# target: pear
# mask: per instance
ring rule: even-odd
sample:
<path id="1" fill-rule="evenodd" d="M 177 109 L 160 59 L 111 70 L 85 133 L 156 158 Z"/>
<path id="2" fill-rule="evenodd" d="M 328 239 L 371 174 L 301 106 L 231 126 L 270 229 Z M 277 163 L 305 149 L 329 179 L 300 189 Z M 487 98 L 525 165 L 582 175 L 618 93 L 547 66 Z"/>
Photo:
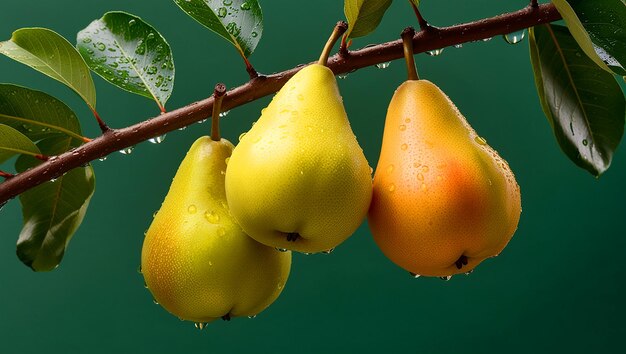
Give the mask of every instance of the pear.
<path id="1" fill-rule="evenodd" d="M 207 323 L 219 318 L 229 319 L 240 316 L 253 316 L 264 310 L 278 297 L 285 285 L 290 271 L 291 254 L 279 252 L 261 244 L 248 237 L 229 214 L 224 187 L 224 174 L 226 163 L 234 147 L 229 141 L 222 139 L 215 141 L 205 136 L 195 141 L 180 166 L 161 208 L 156 214 L 144 240 L 141 259 L 142 272 L 147 286 L 158 303 L 168 311 L 181 319 L 196 322 L 200 329 Z"/>
<path id="2" fill-rule="evenodd" d="M 416 275 L 443 277 L 447 279 L 453 274 L 470 272 L 486 258 L 497 256 L 505 247 L 517 228 L 521 211 L 520 189 L 508 164 L 474 130 L 445 93 L 430 81 L 418 79 L 414 71 L 408 80 L 397 89 L 389 105 L 385 123 L 381 152 L 374 178 L 374 193 L 367 221 L 376 242 L 385 255 L 399 266 Z M 414 68 L 411 47 L 404 53 L 410 53 L 409 68 Z M 405 39 L 405 47 L 411 43 Z"/>
<path id="3" fill-rule="evenodd" d="M 243 137 L 233 153 L 226 172 L 226 194 L 231 212 L 246 233 L 261 243 L 281 249 L 287 249 L 308 253 L 313 253 L 332 249 L 348 238 L 365 219 L 371 198 L 372 190 L 371 169 L 351 129 L 333 72 L 325 64 L 328 53 L 326 48 L 319 63 L 309 65 L 301 70 L 290 79 L 262 112 L 257 122 Z"/>

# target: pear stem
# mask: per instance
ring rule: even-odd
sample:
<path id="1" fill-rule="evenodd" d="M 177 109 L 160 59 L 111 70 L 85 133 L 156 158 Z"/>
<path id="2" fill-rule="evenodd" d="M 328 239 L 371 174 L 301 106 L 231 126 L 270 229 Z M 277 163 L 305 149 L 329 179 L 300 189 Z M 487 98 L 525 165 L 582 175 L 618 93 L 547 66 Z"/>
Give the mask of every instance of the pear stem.
<path id="1" fill-rule="evenodd" d="M 221 140 L 219 124 L 222 102 L 226 94 L 226 87 L 223 83 L 218 83 L 215 87 L 213 96 L 214 98 L 213 111 L 212 109 L 211 139 L 214 141 L 219 141 Z"/>
<path id="2" fill-rule="evenodd" d="M 408 27 L 404 29 L 401 35 L 403 43 L 405 61 L 407 66 L 408 76 L 408 80 L 419 80 L 419 78 L 416 67 L 414 59 L 413 39 L 415 35 L 415 31 L 412 27 Z"/>
<path id="3" fill-rule="evenodd" d="M 332 49 L 339 38 L 344 34 L 348 27 L 347 23 L 343 21 L 339 21 L 336 25 L 322 52 L 318 61 L 318 64 L 326 66 Z"/>

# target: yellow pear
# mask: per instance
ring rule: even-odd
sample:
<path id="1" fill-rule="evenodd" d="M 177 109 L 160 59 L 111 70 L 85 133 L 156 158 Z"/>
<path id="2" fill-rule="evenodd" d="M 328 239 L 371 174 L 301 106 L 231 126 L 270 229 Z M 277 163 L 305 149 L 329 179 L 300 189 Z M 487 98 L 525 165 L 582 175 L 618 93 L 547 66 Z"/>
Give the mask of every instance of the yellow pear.
<path id="1" fill-rule="evenodd" d="M 447 279 L 453 274 L 469 272 L 485 259 L 500 254 L 517 229 L 521 211 L 520 191 L 509 165 L 472 128 L 451 100 L 434 84 L 426 80 L 418 80 L 412 59 L 412 47 L 404 52 L 409 54 L 410 80 L 403 83 L 394 94 L 387 112 L 381 152 L 374 179 L 374 192 L 368 222 L 375 240 L 385 255 L 398 265 L 416 275 L 443 277 Z M 405 49 L 412 37 L 409 33 L 405 39 Z"/>
<path id="2" fill-rule="evenodd" d="M 224 174 L 227 159 L 231 156 L 233 145 L 225 139 L 215 141 L 208 137 L 201 137 L 192 146 L 180 166 L 161 208 L 155 216 L 144 240 L 141 261 L 142 271 L 147 286 L 157 302 L 167 310 L 182 319 L 195 322 L 202 328 L 204 324 L 216 319 L 243 316 L 253 316 L 264 310 L 278 297 L 285 285 L 290 271 L 291 252 L 283 253 L 259 243 L 248 237 L 230 215 L 225 197 Z"/>
<path id="3" fill-rule="evenodd" d="M 232 214 L 247 233 L 261 243 L 274 247 L 312 253 L 332 249 L 350 236 L 364 220 L 369 206 L 372 190 L 371 169 L 350 127 L 334 75 L 328 67 L 320 64 L 313 64 L 304 68 L 290 79 L 262 112 L 261 116 L 235 149 L 228 165 L 226 177 L 226 194 Z"/>

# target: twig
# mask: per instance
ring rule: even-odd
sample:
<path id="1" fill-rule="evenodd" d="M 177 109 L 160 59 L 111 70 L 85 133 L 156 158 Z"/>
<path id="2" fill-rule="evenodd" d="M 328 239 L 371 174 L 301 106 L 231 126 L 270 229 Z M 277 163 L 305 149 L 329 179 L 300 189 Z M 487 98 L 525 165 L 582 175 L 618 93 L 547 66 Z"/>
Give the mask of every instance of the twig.
<path id="1" fill-rule="evenodd" d="M 123 129 L 110 129 L 100 136 L 70 152 L 64 153 L 7 180 L 0 184 L 0 204 L 50 179 L 55 178 L 72 169 L 85 165 L 91 161 L 168 132 L 187 126 L 210 116 L 214 101 L 213 96 Z M 561 16 L 552 4 L 543 4 L 535 8 L 529 6 L 521 10 L 474 22 L 439 28 L 437 31 L 420 31 L 413 39 L 414 53 L 421 53 L 426 51 L 483 39 L 512 32 L 541 24 L 559 20 Z M 350 56 L 343 58 L 338 55 L 329 58 L 328 67 L 336 74 L 345 73 L 380 63 L 403 58 L 403 44 L 401 39 L 350 52 Z M 272 75 L 256 77 L 244 84 L 229 91 L 222 105 L 222 110 L 228 110 L 277 92 L 302 66 L 298 66 Z"/>

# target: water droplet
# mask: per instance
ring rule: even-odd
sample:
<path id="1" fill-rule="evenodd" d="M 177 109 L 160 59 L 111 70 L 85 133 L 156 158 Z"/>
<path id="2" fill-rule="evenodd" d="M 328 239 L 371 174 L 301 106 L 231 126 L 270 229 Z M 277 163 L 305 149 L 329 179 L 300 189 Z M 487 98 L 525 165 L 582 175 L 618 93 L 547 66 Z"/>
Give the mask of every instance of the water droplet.
<path id="1" fill-rule="evenodd" d="M 149 288 L 146 282 L 144 280 L 144 288 L 149 289 Z"/>
<path id="2" fill-rule="evenodd" d="M 478 145 L 483 145 L 483 146 L 487 144 L 487 143 L 486 139 L 482 138 L 484 137 L 476 136 L 474 139 L 476 143 L 480 144 Z"/>
<path id="3" fill-rule="evenodd" d="M 146 46 L 144 42 L 142 41 L 140 41 L 140 42 L 135 50 L 135 53 L 139 55 L 144 55 L 146 51 Z"/>
<path id="4" fill-rule="evenodd" d="M 107 156 L 102 156 L 104 157 L 100 157 L 98 160 L 102 162 L 106 161 L 107 160 Z"/>
<path id="5" fill-rule="evenodd" d="M 394 192 L 396 188 L 395 183 L 394 185 L 393 183 L 388 186 L 388 191 L 390 192 Z"/>
<path id="6" fill-rule="evenodd" d="M 583 145 L 586 146 L 588 145 L 588 140 L 587 139 L 583 139 L 582 142 Z"/>
<path id="7" fill-rule="evenodd" d="M 516 44 L 520 42 L 525 38 L 526 30 L 527 29 L 522 29 L 524 30 L 514 32 L 507 34 L 503 35 L 504 40 L 508 43 L 511 44 Z"/>
<path id="8" fill-rule="evenodd" d="M 225 163 L 227 166 L 230 160 L 230 157 L 226 157 L 228 158 L 225 158 Z"/>
<path id="9" fill-rule="evenodd" d="M 240 134 L 239 138 L 238 138 L 240 142 L 241 142 L 244 137 L 245 137 L 246 133 L 247 132 L 244 132 Z"/>
<path id="10" fill-rule="evenodd" d="M 215 224 L 219 223 L 220 217 L 218 214 L 213 211 L 207 211 L 206 213 L 205 211 L 205 216 L 206 220 L 213 224 Z"/>
<path id="11" fill-rule="evenodd" d="M 445 281 L 449 281 L 452 277 L 450 274 L 449 276 L 445 276 L 439 277 L 440 279 Z"/>
<path id="12" fill-rule="evenodd" d="M 158 75 L 156 80 L 155 82 L 155 86 L 157 87 L 161 87 L 165 81 L 165 79 L 162 75 Z"/>
<path id="13" fill-rule="evenodd" d="M 385 69 L 389 67 L 391 63 L 392 62 L 383 62 L 385 63 L 380 63 L 376 64 L 376 67 L 379 69 Z"/>
<path id="14" fill-rule="evenodd" d="M 134 146 L 130 146 L 130 147 L 125 148 L 121 150 L 119 150 L 120 153 L 125 155 L 129 155 L 133 152 L 134 148 Z"/>
<path id="15" fill-rule="evenodd" d="M 458 48 L 457 49 L 464 47 L 463 46 L 462 44 L 456 44 L 455 43 L 454 48 Z"/>
<path id="16" fill-rule="evenodd" d="M 82 39 L 82 42 L 85 43 L 91 43 L 92 41 L 92 39 L 87 37 L 86 37 Z"/>
<path id="17" fill-rule="evenodd" d="M 203 330 L 207 325 L 207 323 L 201 322 L 198 322 L 194 323 L 195 328 L 201 330 Z"/>
<path id="18" fill-rule="evenodd" d="M 277 251 L 282 252 L 287 252 L 288 250 L 284 248 L 275 248 Z"/>
<path id="19" fill-rule="evenodd" d="M 429 171 L 429 167 L 425 165 L 423 167 L 422 165 L 422 170 L 424 173 L 428 173 Z"/>
<path id="20" fill-rule="evenodd" d="M 223 18 L 227 15 L 228 10 L 224 7 L 222 7 L 218 9 L 218 17 Z"/>
<path id="21" fill-rule="evenodd" d="M 252 315 L 247 317 L 250 319 L 253 319 L 257 317 L 257 315 Z"/>
<path id="22" fill-rule="evenodd" d="M 229 110 L 219 113 L 219 117 L 222 118 L 227 116 L 230 112 L 230 110 Z"/>
<path id="23" fill-rule="evenodd" d="M 401 150 L 405 151 L 406 150 L 408 149 L 408 145 L 406 144 L 402 144 L 401 146 Z"/>
<path id="24" fill-rule="evenodd" d="M 223 3 L 224 6 L 228 6 L 232 5 L 232 0 L 224 0 Z"/>
<path id="25" fill-rule="evenodd" d="M 388 166 L 387 169 L 387 173 L 391 174 L 392 173 L 394 169 L 394 165 L 392 164 Z"/>
<path id="26" fill-rule="evenodd" d="M 470 270 L 464 273 L 465 275 L 469 275 L 473 273 L 474 271 L 474 269 Z"/>
<path id="27" fill-rule="evenodd" d="M 180 131 L 187 129 L 186 128 L 186 126 L 184 126 L 180 128 L 177 129 Z"/>
<path id="28" fill-rule="evenodd" d="M 420 181 L 423 181 L 424 179 L 424 177 L 422 173 L 418 173 L 417 175 L 417 179 Z"/>
<path id="29" fill-rule="evenodd" d="M 421 275 L 411 272 L 408 273 L 414 278 L 419 278 L 420 276 Z"/>
<path id="30" fill-rule="evenodd" d="M 255 38 L 258 36 L 258 33 L 253 31 L 251 34 L 252 37 Z"/>
<path id="31" fill-rule="evenodd" d="M 147 70 L 146 68 L 146 73 L 150 75 L 156 74 L 158 70 L 156 66 L 150 66 L 150 68 L 149 66 Z"/>
<path id="32" fill-rule="evenodd" d="M 336 76 L 340 79 L 345 79 L 350 75 L 347 73 L 342 73 L 344 74 L 339 74 Z"/>
<path id="33" fill-rule="evenodd" d="M 196 206 L 192 204 L 193 205 L 189 205 L 187 211 L 191 214 L 195 214 L 197 212 L 197 208 Z"/>
<path id="34" fill-rule="evenodd" d="M 490 37 L 482 39 L 483 42 L 487 42 L 491 40 L 492 38 L 493 37 Z"/>
<path id="35" fill-rule="evenodd" d="M 404 125 L 400 125 L 399 128 L 401 131 L 405 131 L 406 129 L 406 125 L 402 124 Z"/>
<path id="36" fill-rule="evenodd" d="M 251 9 L 251 5 L 247 2 L 245 2 L 241 4 L 240 8 L 245 11 L 249 10 Z"/>
<path id="37" fill-rule="evenodd" d="M 128 23 L 129 26 L 132 26 L 136 24 L 136 20 L 135 19 L 131 19 Z"/>
<path id="38" fill-rule="evenodd" d="M 151 138 L 148 140 L 149 142 L 154 144 L 158 144 L 162 143 L 165 139 L 166 138 L 166 134 L 164 134 L 153 138 Z"/>
<path id="39" fill-rule="evenodd" d="M 157 305 L 159 305 L 159 302 L 157 300 L 153 298 L 153 303 Z"/>
<path id="40" fill-rule="evenodd" d="M 137 268 L 137 272 L 140 274 L 142 274 L 142 267 L 140 264 Z"/>
<path id="41" fill-rule="evenodd" d="M 106 48 L 105 44 L 101 42 L 99 42 L 96 44 L 96 48 L 101 51 L 104 51 Z"/>
<path id="42" fill-rule="evenodd" d="M 441 54 L 444 50 L 444 48 L 440 48 L 440 49 L 431 50 L 426 52 L 427 55 L 433 56 L 437 56 Z"/>
<path id="43" fill-rule="evenodd" d="M 159 211 L 160 210 L 158 210 L 154 212 L 152 216 L 154 217 L 152 218 L 156 217 Z"/>
<path id="44" fill-rule="evenodd" d="M 231 22 L 226 26 L 226 30 L 232 35 L 236 37 L 238 36 L 241 30 L 240 27 L 238 27 L 236 23 L 232 22 Z"/>
<path id="45" fill-rule="evenodd" d="M 333 252 L 334 250 L 334 248 L 330 248 L 332 249 L 329 249 L 321 252 L 324 254 L 329 254 Z"/>

